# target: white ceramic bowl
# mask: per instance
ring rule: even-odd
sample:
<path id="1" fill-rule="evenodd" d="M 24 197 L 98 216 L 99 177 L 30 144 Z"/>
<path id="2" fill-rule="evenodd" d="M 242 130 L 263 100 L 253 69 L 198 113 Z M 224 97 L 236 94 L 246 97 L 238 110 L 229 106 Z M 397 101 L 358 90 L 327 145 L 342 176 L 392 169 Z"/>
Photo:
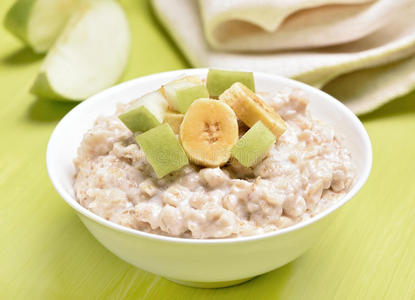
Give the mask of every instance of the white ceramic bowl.
<path id="1" fill-rule="evenodd" d="M 136 231 L 108 221 L 94 214 L 83 207 L 75 200 L 73 187 L 74 171 L 73 160 L 85 132 L 91 127 L 98 116 L 115 113 L 116 103 L 130 101 L 145 93 L 159 88 L 161 84 L 185 74 L 206 77 L 207 69 L 189 69 L 156 74 L 136 79 L 108 89 L 84 101 L 67 114 L 59 123 L 51 136 L 47 150 L 47 167 L 50 178 L 56 190 L 62 197 L 77 213 L 90 232 L 108 249 L 120 258 L 140 268 L 183 284 L 202 287 L 221 287 L 239 283 L 284 265 L 301 255 L 317 241 L 327 227 L 335 212 L 355 195 L 365 183 L 370 172 L 372 161 L 372 152 L 369 138 L 363 126 L 356 116 L 340 102 L 321 91 L 307 85 L 288 79 L 264 73 L 254 73 L 257 91 L 274 91 L 284 87 L 300 88 L 306 92 L 310 99 L 310 109 L 315 116 L 333 125 L 337 131 L 346 137 L 345 144 L 350 151 L 358 169 L 356 181 L 346 196 L 327 210 L 309 220 L 275 232 L 255 236 L 224 239 L 197 240 L 168 237 Z"/>

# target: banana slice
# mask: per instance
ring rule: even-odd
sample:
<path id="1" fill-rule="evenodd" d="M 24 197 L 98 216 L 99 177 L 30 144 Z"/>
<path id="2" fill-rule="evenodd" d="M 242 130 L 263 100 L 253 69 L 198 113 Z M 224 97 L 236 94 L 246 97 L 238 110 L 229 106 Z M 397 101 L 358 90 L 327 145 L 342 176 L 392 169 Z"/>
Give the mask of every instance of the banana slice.
<path id="1" fill-rule="evenodd" d="M 180 138 L 184 149 L 191 161 L 197 164 L 208 167 L 217 167 L 223 165 L 229 160 L 231 153 L 231 149 L 238 139 L 238 125 L 236 116 L 233 110 L 225 103 L 220 101 L 209 99 L 198 99 L 192 103 L 185 115 L 180 128 Z"/>
<path id="2" fill-rule="evenodd" d="M 180 126 L 183 120 L 184 116 L 183 114 L 176 112 L 170 109 L 168 109 L 165 114 L 163 122 L 169 124 L 175 134 L 179 134 L 180 130 Z"/>
<path id="3" fill-rule="evenodd" d="M 244 85 L 242 83 L 236 82 L 228 89 L 223 92 L 219 97 L 219 99 L 229 105 L 234 111 L 239 119 L 243 121 L 247 126 L 252 127 L 256 122 L 260 121 L 274 134 L 277 139 L 284 133 L 287 127 L 286 123 L 284 121 L 275 110 L 262 100 L 252 91 Z"/>

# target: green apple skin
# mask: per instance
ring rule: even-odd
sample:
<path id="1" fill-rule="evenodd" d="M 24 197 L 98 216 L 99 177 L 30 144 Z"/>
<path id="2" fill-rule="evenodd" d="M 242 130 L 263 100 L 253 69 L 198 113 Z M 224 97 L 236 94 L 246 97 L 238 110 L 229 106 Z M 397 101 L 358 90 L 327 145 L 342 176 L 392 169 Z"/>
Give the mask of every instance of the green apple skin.
<path id="1" fill-rule="evenodd" d="M 177 100 L 178 111 L 184 114 L 192 103 L 196 100 L 202 98 L 209 98 L 209 93 L 205 85 L 197 85 L 191 87 L 177 90 L 176 94 Z"/>
<path id="2" fill-rule="evenodd" d="M 154 115 L 144 106 L 139 107 L 131 110 L 123 114 L 119 115 L 119 119 L 123 122 L 126 127 L 130 129 L 133 133 L 140 132 L 144 132 L 161 124 Z"/>
<path id="3" fill-rule="evenodd" d="M 164 96 L 158 91 L 154 91 L 146 94 L 140 97 L 137 102 L 133 105 L 134 107 L 145 106 L 148 110 L 149 112 L 153 114 L 160 124 L 162 123 L 165 117 L 166 112 L 168 108 L 168 104 Z"/>
<path id="4" fill-rule="evenodd" d="M 230 87 L 236 82 L 240 82 L 246 86 L 254 92 L 255 92 L 255 83 L 253 73 L 251 72 L 231 71 L 215 69 L 209 69 L 207 77 L 206 85 L 208 90 L 211 97 L 217 97 L 221 95 L 224 91 Z"/>
<path id="5" fill-rule="evenodd" d="M 174 110 L 184 114 L 187 110 L 190 105 L 197 99 L 202 98 L 209 98 L 209 94 L 207 89 L 205 85 L 189 81 L 175 81 L 167 84 L 161 88 L 161 91 L 165 97 L 170 107 Z"/>
<path id="6" fill-rule="evenodd" d="M 177 137 L 171 128 L 166 122 L 141 134 L 136 137 L 137 142 L 145 154 L 148 161 L 153 168 L 158 178 L 161 178 L 172 172 L 180 169 L 190 163 Z"/>
<path id="7" fill-rule="evenodd" d="M 63 29 L 81 0 L 17 0 L 7 13 L 4 20 L 4 25 L 6 29 L 30 47 L 37 53 L 45 53 L 54 43 Z"/>
<path id="8" fill-rule="evenodd" d="M 15 35 L 17 37 L 26 43 L 28 43 L 27 36 L 27 31 L 28 21 L 30 17 L 31 12 L 36 0 L 20 0 L 15 2 L 6 15 L 4 20 L 4 24 L 5 28 Z"/>
<path id="9" fill-rule="evenodd" d="M 266 154 L 270 149 L 276 140 L 275 136 L 260 120 L 244 134 L 234 146 L 231 151 L 232 156 L 238 160 L 242 165 L 246 167 L 250 167 L 258 163 Z"/>
<path id="10" fill-rule="evenodd" d="M 68 99 L 64 96 L 54 91 L 54 90 L 50 83 L 46 73 L 44 72 L 40 72 L 36 78 L 30 90 L 31 93 L 43 99 L 66 101 L 76 100 L 80 101 L 83 99 Z"/>
<path id="11" fill-rule="evenodd" d="M 49 51 L 44 60 L 37 77 L 31 89 L 31 93 L 41 98 L 56 100 L 81 101 L 116 83 L 122 75 L 128 62 L 131 40 L 128 20 L 120 4 L 114 0 L 101 0 L 99 1 L 82 1 L 76 10 L 57 40 Z"/>

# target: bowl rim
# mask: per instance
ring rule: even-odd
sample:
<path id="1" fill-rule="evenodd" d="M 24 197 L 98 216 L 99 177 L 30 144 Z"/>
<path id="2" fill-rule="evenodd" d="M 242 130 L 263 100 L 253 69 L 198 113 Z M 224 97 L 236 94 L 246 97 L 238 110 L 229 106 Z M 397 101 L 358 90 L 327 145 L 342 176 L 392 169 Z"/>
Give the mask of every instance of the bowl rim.
<path id="1" fill-rule="evenodd" d="M 189 69 L 182 69 L 158 73 L 140 77 L 118 84 L 102 91 L 90 97 L 75 107 L 62 118 L 53 131 L 48 142 L 46 154 L 46 164 L 49 177 L 55 189 L 58 193 L 66 202 L 70 206 L 78 213 L 102 225 L 123 233 L 149 239 L 167 242 L 186 244 L 221 244 L 249 242 L 271 238 L 289 233 L 310 225 L 329 215 L 341 207 L 354 197 L 367 181 L 371 171 L 373 158 L 371 141 L 364 126 L 355 114 L 342 103 L 323 91 L 298 81 L 281 76 L 262 72 L 252 72 L 256 75 L 278 81 L 282 84 L 293 85 L 297 86 L 306 92 L 312 92 L 324 98 L 339 109 L 352 121 L 358 130 L 364 141 L 363 148 L 367 159 L 364 164 L 361 176 L 355 183 L 351 190 L 341 199 L 326 209 L 311 218 L 288 227 L 270 232 L 249 236 L 227 238 L 205 239 L 196 239 L 166 236 L 145 232 L 120 225 L 107 220 L 95 214 L 84 207 L 73 197 L 67 193 L 55 175 L 55 171 L 57 167 L 52 164 L 52 157 L 55 155 L 52 150 L 52 146 L 57 139 L 62 123 L 67 122 L 72 116 L 74 112 L 81 110 L 86 104 L 99 98 L 106 94 L 113 94 L 118 91 L 133 85 L 138 81 L 152 80 L 158 77 L 169 77 L 173 78 L 183 74 L 190 75 L 205 75 L 209 68 L 191 68 Z"/>

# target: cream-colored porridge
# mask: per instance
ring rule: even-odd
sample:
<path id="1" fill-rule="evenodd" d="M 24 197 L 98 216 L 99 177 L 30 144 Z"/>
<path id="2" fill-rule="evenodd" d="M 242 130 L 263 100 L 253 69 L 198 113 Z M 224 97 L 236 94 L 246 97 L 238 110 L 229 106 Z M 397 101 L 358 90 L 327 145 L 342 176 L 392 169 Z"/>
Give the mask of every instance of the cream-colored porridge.
<path id="1" fill-rule="evenodd" d="M 132 134 L 117 117 L 119 113 L 127 111 L 133 104 L 119 105 L 117 115 L 99 118 L 83 139 L 75 161 L 76 171 L 74 187 L 79 203 L 101 217 L 124 226 L 151 233 L 188 238 L 224 238 L 254 235 L 277 230 L 310 218 L 333 204 L 346 193 L 352 184 L 355 176 L 355 168 L 350 153 L 342 144 L 342 140 L 329 125 L 312 117 L 307 108 L 308 101 L 301 91 L 284 90 L 274 95 L 262 95 L 263 100 L 270 104 L 286 122 L 288 127 L 261 162 L 250 168 L 245 168 L 233 159 L 221 168 L 205 168 L 191 164 L 162 178 L 158 179 Z"/>

